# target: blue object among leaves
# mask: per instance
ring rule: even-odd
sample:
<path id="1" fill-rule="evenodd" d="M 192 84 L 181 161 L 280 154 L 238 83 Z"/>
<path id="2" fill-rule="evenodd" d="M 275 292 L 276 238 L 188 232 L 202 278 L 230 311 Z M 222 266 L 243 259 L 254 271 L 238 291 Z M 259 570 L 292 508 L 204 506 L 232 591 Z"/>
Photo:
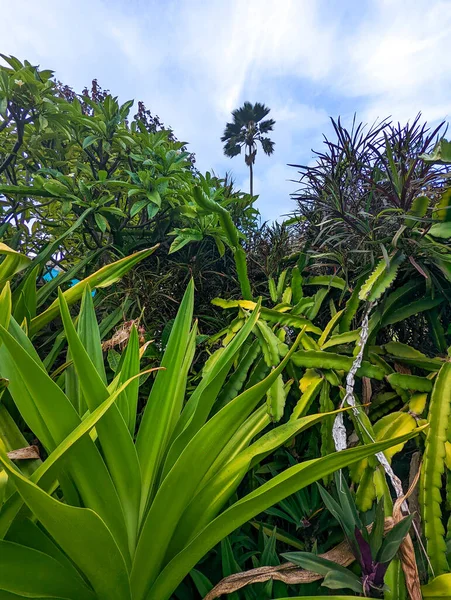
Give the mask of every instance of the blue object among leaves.
<path id="1" fill-rule="evenodd" d="M 43 276 L 44 281 L 48 282 L 57 277 L 57 276 L 62 272 L 55 268 L 51 268 L 53 269 L 47 271 Z M 69 287 L 72 287 L 77 284 L 80 280 L 76 278 L 73 279 L 69 281 Z M 96 290 L 93 290 L 91 295 L 94 297 L 96 293 Z"/>

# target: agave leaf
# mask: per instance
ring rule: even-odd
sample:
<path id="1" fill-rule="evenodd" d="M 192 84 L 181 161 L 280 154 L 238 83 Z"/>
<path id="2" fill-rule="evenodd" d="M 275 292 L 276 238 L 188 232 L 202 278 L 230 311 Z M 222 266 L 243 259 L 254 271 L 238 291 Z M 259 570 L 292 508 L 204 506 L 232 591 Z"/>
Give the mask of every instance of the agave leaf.
<path id="1" fill-rule="evenodd" d="M 172 539 L 165 560 L 170 560 L 200 531 L 216 516 L 235 491 L 246 473 L 250 468 L 294 436 L 299 433 L 319 422 L 327 415 L 323 414 L 315 414 L 284 424 L 267 433 L 224 465 L 222 469 L 212 474 L 197 494 L 196 493 L 185 510 Z"/>

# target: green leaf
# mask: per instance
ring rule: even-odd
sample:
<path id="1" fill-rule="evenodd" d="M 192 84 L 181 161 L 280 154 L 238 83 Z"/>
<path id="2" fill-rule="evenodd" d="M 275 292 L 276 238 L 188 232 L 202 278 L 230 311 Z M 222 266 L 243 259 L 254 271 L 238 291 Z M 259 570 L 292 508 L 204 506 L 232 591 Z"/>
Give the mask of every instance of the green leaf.
<path id="1" fill-rule="evenodd" d="M 421 589 L 422 597 L 426 600 L 430 598 L 435 598 L 440 597 L 445 599 L 451 597 L 451 573 L 447 573 L 434 578 L 427 585 L 423 585 Z"/>
<path id="2" fill-rule="evenodd" d="M 132 218 L 137 214 L 144 208 L 149 204 L 149 200 L 146 198 L 147 199 L 142 199 L 135 202 L 131 208 L 130 213 L 131 218 Z"/>
<path id="3" fill-rule="evenodd" d="M 433 225 L 429 231 L 429 234 L 435 237 L 447 239 L 451 238 L 451 221 L 447 221 L 449 222 L 444 222 Z"/>
<path id="4" fill-rule="evenodd" d="M 268 280 L 268 284 L 269 288 L 270 296 L 273 303 L 277 303 L 278 297 L 276 286 L 274 279 L 271 276 Z"/>
<path id="5" fill-rule="evenodd" d="M 231 506 L 217 517 L 208 525 L 182 550 L 166 565 L 152 587 L 147 600 L 168 600 L 174 590 L 185 575 L 209 549 L 213 547 L 228 534 L 250 519 L 297 491 L 324 477 L 338 469 L 349 465 L 375 453 L 414 437 L 422 428 L 418 428 L 415 432 L 392 440 L 360 446 L 293 466 L 275 477 Z"/>
<path id="6" fill-rule="evenodd" d="M 390 260 L 390 264 L 389 268 L 386 267 L 386 263 L 384 259 L 381 260 L 361 288 L 359 294 L 359 298 L 362 300 L 375 301 L 391 286 L 397 274 L 398 269 L 405 257 L 400 251 Z"/>
<path id="7" fill-rule="evenodd" d="M 107 382 L 104 363 L 99 327 L 98 326 L 90 286 L 86 285 L 82 298 L 81 306 L 77 326 L 77 330 L 81 341 L 85 348 L 87 353 L 100 377 L 105 384 Z"/>
<path id="8" fill-rule="evenodd" d="M 206 596 L 213 588 L 213 585 L 209 579 L 202 573 L 196 569 L 192 569 L 190 572 L 190 575 L 196 588 L 198 592 L 202 598 Z"/>
<path id="9" fill-rule="evenodd" d="M 377 503 L 375 516 L 372 529 L 369 535 L 369 541 L 371 550 L 371 554 L 374 558 L 377 556 L 382 544 L 383 539 L 384 527 L 384 502 L 385 501 L 381 500 Z"/>
<path id="10" fill-rule="evenodd" d="M 306 368 L 332 369 L 349 371 L 353 363 L 353 358 L 345 355 L 322 351 L 307 350 L 309 351 L 298 351 L 292 356 L 292 360 L 295 365 Z M 356 373 L 360 377 L 365 376 L 374 378 L 380 380 L 384 379 L 384 372 L 380 368 L 365 361 L 363 361 L 361 366 Z"/>
<path id="11" fill-rule="evenodd" d="M 313 277 L 305 278 L 303 283 L 306 285 L 317 285 L 331 287 L 336 288 L 342 290 L 346 289 L 347 285 L 345 280 L 337 276 L 315 276 Z"/>
<path id="12" fill-rule="evenodd" d="M 80 299 L 87 284 L 93 289 L 107 287 L 118 281 L 120 278 L 134 266 L 154 252 L 158 246 L 153 247 L 136 253 L 109 264 L 105 266 L 67 290 L 63 294 L 66 301 L 69 306 Z M 32 320 L 30 330 L 30 335 L 33 335 L 48 323 L 58 316 L 59 312 L 59 300 L 57 299 L 43 312 Z"/>
<path id="13" fill-rule="evenodd" d="M 30 264 L 31 260 L 29 257 L 14 250 L 0 241 L 0 255 L 6 256 L 0 264 L 0 290 L 2 289 L 3 285 L 17 273 L 24 269 Z"/>
<path id="14" fill-rule="evenodd" d="M 272 371 L 266 379 L 241 394 L 210 419 L 204 425 L 184 448 L 174 465 L 162 482 L 144 523 L 135 558 L 132 574 L 132 588 L 137 595 L 144 595 L 151 582 L 156 578 L 163 563 L 165 554 L 172 537 L 178 530 L 185 507 L 192 498 L 194 493 L 224 446 L 255 409 L 268 389 L 285 367 L 290 357 L 289 352 L 278 367 Z M 178 484 L 179 492 L 175 498 L 173 492 L 174 481 L 183 481 L 183 485 Z M 153 555 L 152 565 L 148 564 L 149 551 Z M 294 350 L 299 341 L 299 337 L 290 351 Z M 147 564 L 147 568 L 143 569 L 143 564 Z M 152 406 L 150 401 L 147 406 Z"/>
<path id="15" fill-rule="evenodd" d="M 355 342 L 360 338 L 361 329 L 355 330 L 342 333 L 331 336 L 327 342 L 322 346 L 322 351 L 335 346 Z"/>
<path id="16" fill-rule="evenodd" d="M 23 476 L 12 466 L 0 444 L 0 461 L 9 475 L 13 479 L 18 491 L 27 505 L 33 513 L 41 522 L 50 534 L 87 578 L 99 599 L 107 600 L 131 600 L 131 597 L 126 565 L 113 537 L 105 524 L 94 511 L 87 508 L 79 508 L 60 503 Z"/>
<path id="17" fill-rule="evenodd" d="M 445 470 L 445 444 L 447 440 L 449 419 L 451 407 L 451 362 L 446 362 L 441 368 L 434 385 L 429 405 L 428 421 L 430 425 L 427 433 L 422 467 L 421 472 L 419 497 L 422 511 L 424 530 L 427 543 L 427 550 L 434 573 L 438 575 L 447 572 L 449 568 L 446 555 L 445 531 L 443 524 L 441 503 L 442 476 Z"/>
<path id="18" fill-rule="evenodd" d="M 193 241 L 201 241 L 203 238 L 203 234 L 200 232 L 194 230 L 190 230 L 182 233 L 175 238 L 170 247 L 169 254 L 171 254 L 179 250 L 189 243 Z M 181 232 L 184 230 L 178 230 Z"/>
<path id="19" fill-rule="evenodd" d="M 96 600 L 96 596 L 87 586 L 79 576 L 74 576 L 74 571 L 70 570 L 53 558 L 44 553 L 31 548 L 8 541 L 0 540 L 1 567 L 0 574 L 0 589 L 9 592 L 17 594 L 17 598 L 61 598 L 73 600 Z"/>
<path id="20" fill-rule="evenodd" d="M 388 533 L 385 537 L 377 556 L 377 561 L 381 563 L 388 563 L 393 559 L 397 552 L 401 543 L 409 531 L 415 514 L 410 514 L 395 525 Z"/>
<path id="21" fill-rule="evenodd" d="M 282 555 L 288 561 L 298 565 L 307 570 L 315 572 L 329 578 L 330 586 L 326 584 L 326 578 L 322 585 L 336 589 L 348 588 L 358 593 L 362 593 L 362 584 L 358 577 L 350 571 L 334 562 L 306 552 L 295 552 L 291 553 L 286 553 Z"/>
<path id="22" fill-rule="evenodd" d="M 10 379 L 9 390 L 26 423 L 50 453 L 80 424 L 81 420 L 69 400 L 58 386 L 46 373 L 38 357 L 29 354 L 23 341 L 19 342 L 9 333 L 0 326 L 0 339 L 4 342 L 0 348 L 0 361 L 2 365 L 2 374 Z M 119 500 L 104 463 L 97 448 L 90 438 L 86 436 L 78 442 L 65 466 L 74 482 L 85 505 L 94 509 L 112 530 L 116 539 L 127 547 L 125 526 Z M 26 341 L 26 336 L 21 332 Z"/>
<path id="23" fill-rule="evenodd" d="M 384 312 L 384 316 L 382 322 L 382 326 L 390 325 L 404 320 L 423 311 L 429 310 L 441 304 L 445 299 L 441 296 L 437 296 L 433 298 L 430 296 L 424 296 L 418 300 L 404 305 L 392 311 L 388 310 Z"/>
<path id="24" fill-rule="evenodd" d="M 448 142 L 446 139 L 442 138 L 437 144 L 431 154 L 422 154 L 418 157 L 428 163 L 439 164 L 449 164 L 451 161 L 451 142 Z"/>
<path id="25" fill-rule="evenodd" d="M 99 137 L 95 135 L 89 135 L 91 136 L 87 136 L 83 141 L 82 147 L 83 149 L 84 150 L 90 146 L 94 143 L 99 139 Z"/>
<path id="26" fill-rule="evenodd" d="M 284 382 L 281 374 L 279 376 L 269 389 L 267 393 L 267 407 L 268 413 L 272 422 L 275 423 L 279 422 L 283 415 L 286 399 L 286 393 L 284 387 Z"/>
<path id="27" fill-rule="evenodd" d="M 136 446 L 142 474 L 142 492 L 141 515 L 143 515 L 148 504 L 153 497 L 156 478 L 163 460 L 168 442 L 171 436 L 175 418 L 180 413 L 182 400 L 177 393 L 178 389 L 178 378 L 183 362 L 189 338 L 194 302 L 194 284 L 191 280 L 184 295 L 177 314 L 161 364 L 164 370 L 159 371 L 153 384 L 144 412 L 136 441 Z"/>
<path id="28" fill-rule="evenodd" d="M 104 216 L 99 213 L 95 213 L 94 216 L 97 225 L 102 232 L 105 232 L 108 228 L 109 230 L 109 226 L 108 222 Z"/>
<path id="29" fill-rule="evenodd" d="M 408 215 L 405 220 L 405 225 L 410 228 L 414 227 L 418 223 L 418 219 L 413 217 L 422 218 L 426 215 L 430 200 L 425 196 L 418 196 L 413 200 L 411 208 L 408 212 Z"/>
<path id="30" fill-rule="evenodd" d="M 129 430 L 120 413 L 118 408 L 115 404 L 96 425 L 99 440 L 106 464 L 120 499 L 127 528 L 130 549 L 135 547 L 137 537 L 140 500 L 141 496 L 141 477 L 137 454 Z M 59 297 L 61 310 L 61 315 L 70 351 L 79 380 L 82 393 L 90 412 L 94 411 L 98 406 L 110 396 L 105 384 L 98 372 L 76 332 L 66 303 L 63 295 L 60 291 Z M 85 320 L 85 327 L 94 331 L 97 327 L 91 295 L 84 294 L 84 314 L 80 316 Z M 100 345 L 100 335 L 97 339 Z"/>
<path id="31" fill-rule="evenodd" d="M 361 580 L 353 573 L 349 570 L 346 574 L 335 570 L 330 570 L 326 575 L 322 584 L 325 588 L 342 590 L 346 589 L 350 589 L 361 594 L 363 590 Z"/>
<path id="32" fill-rule="evenodd" d="M 161 207 L 161 198 L 159 193 L 156 189 L 152 191 L 147 193 L 147 197 L 149 201 L 156 205 L 157 207 Z"/>
<path id="33" fill-rule="evenodd" d="M 0 325 L 6 329 L 8 329 L 11 316 L 12 308 L 12 301 L 11 290 L 9 282 L 7 282 L 0 293 Z"/>
<path id="34" fill-rule="evenodd" d="M 387 376 L 387 379 L 390 384 L 395 387 L 399 387 L 406 390 L 414 390 L 419 391 L 428 392 L 432 390 L 433 384 L 431 380 L 427 378 L 413 375 L 409 375 L 398 373 L 394 373 Z"/>

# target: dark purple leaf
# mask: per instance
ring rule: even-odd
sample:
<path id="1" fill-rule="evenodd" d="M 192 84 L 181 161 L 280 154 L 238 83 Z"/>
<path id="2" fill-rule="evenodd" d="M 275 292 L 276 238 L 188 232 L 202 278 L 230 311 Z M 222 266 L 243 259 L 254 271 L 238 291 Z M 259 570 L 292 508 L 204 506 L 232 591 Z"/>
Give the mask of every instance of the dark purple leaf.
<path id="1" fill-rule="evenodd" d="M 360 560 L 362 568 L 364 574 L 371 574 L 373 570 L 373 563 L 370 545 L 364 538 L 360 530 L 356 526 L 354 533 L 356 539 L 359 547 L 360 553 Z"/>
<path id="2" fill-rule="evenodd" d="M 372 580 L 373 584 L 377 587 L 381 587 L 382 586 L 384 581 L 384 577 L 389 565 L 389 563 L 375 563 L 374 568 Z"/>

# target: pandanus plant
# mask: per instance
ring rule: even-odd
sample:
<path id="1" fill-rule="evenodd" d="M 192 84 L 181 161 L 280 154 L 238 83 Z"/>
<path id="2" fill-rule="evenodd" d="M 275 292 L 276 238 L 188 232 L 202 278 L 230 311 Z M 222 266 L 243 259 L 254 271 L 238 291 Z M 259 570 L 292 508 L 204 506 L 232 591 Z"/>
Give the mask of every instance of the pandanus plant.
<path id="1" fill-rule="evenodd" d="M 140 365 L 140 350 L 137 332 L 133 329 L 112 382 L 107 382 L 90 288 L 86 287 L 76 329 L 63 294 L 59 294 L 59 305 L 70 356 L 77 377 L 78 391 L 65 390 L 63 378 L 55 380 L 48 374 L 31 342 L 8 310 L 9 302 L 6 291 L 2 296 L 0 338 L 0 374 L 8 382 L 8 400 L 13 401 L 27 425 L 43 446 L 46 457 L 30 475 L 9 459 L 3 439 L 0 451 L 0 460 L 7 477 L 4 503 L 0 512 L 0 597 L 48 597 L 73 600 L 168 600 L 200 559 L 233 530 L 285 497 L 340 468 L 413 437 L 413 433 L 297 464 L 235 502 L 230 501 L 247 471 L 270 452 L 328 415 L 313 415 L 295 419 L 264 432 L 270 420 L 263 398 L 296 350 L 300 335 L 281 361 L 265 378 L 244 390 L 211 416 L 212 408 L 243 345 L 259 319 L 260 304 L 247 314 L 246 323 L 228 345 L 216 351 L 204 366 L 202 379 L 188 397 L 186 392 L 189 371 L 195 351 L 197 326 L 192 324 L 194 289 L 191 281 L 184 295 L 136 434 Z"/>

